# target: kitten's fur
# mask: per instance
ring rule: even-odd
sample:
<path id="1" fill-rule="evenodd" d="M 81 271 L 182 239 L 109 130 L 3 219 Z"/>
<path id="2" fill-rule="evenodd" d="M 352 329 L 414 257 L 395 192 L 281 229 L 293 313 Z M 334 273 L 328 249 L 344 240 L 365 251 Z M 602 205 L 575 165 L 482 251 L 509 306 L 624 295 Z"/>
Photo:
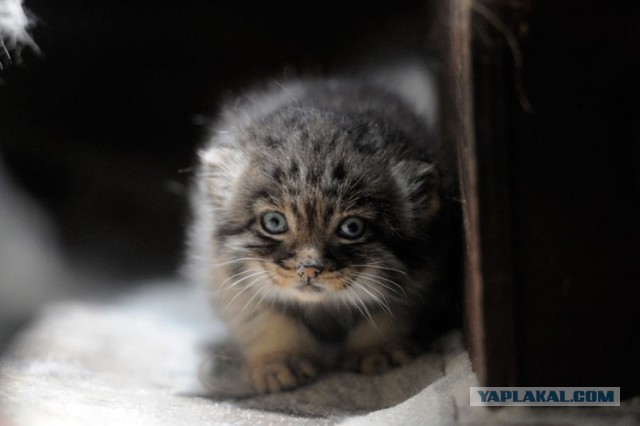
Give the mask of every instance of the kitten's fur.
<path id="1" fill-rule="evenodd" d="M 435 234 L 441 205 L 440 174 L 430 151 L 436 142 L 422 115 L 401 96 L 376 84 L 346 80 L 303 80 L 252 93 L 226 108 L 215 126 L 208 145 L 202 152 L 194 200 L 195 222 L 191 234 L 191 250 L 199 268 L 199 278 L 213 288 L 213 302 L 246 358 L 248 371 L 256 390 L 262 393 L 290 389 L 315 378 L 320 368 L 341 366 L 367 373 L 377 373 L 410 360 L 410 338 L 422 324 L 416 319 L 430 302 L 439 267 Z M 343 223 L 350 216 L 358 219 Z"/>

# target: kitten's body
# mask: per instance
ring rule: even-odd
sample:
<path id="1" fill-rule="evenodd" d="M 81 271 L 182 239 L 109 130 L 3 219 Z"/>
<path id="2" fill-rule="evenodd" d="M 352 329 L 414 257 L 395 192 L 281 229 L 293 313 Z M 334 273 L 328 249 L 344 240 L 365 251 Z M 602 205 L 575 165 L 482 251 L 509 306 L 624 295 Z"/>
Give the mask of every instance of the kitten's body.
<path id="1" fill-rule="evenodd" d="M 253 93 L 224 110 L 203 153 L 194 200 L 195 222 L 191 235 L 191 248 L 202 280 L 212 287 L 214 304 L 246 358 L 251 379 L 259 392 L 276 391 L 295 387 L 316 376 L 319 368 L 340 365 L 372 374 L 407 361 L 410 336 L 422 325 L 415 320 L 430 302 L 439 267 L 435 234 L 440 208 L 440 175 L 430 151 L 436 143 L 425 118 L 400 96 L 378 86 L 351 81 L 331 80 L 308 80 L 273 86 L 270 90 Z"/>

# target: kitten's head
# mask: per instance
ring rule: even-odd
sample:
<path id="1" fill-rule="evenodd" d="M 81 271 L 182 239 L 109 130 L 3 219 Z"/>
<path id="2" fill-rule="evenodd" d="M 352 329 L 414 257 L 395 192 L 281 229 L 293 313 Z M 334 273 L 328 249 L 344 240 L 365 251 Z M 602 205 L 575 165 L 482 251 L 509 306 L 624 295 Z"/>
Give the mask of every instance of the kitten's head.
<path id="1" fill-rule="evenodd" d="M 440 208 L 438 171 L 430 162 L 411 158 L 388 139 L 399 137 L 369 118 L 354 122 L 329 113 L 291 111 L 277 114 L 253 129 L 232 135 L 244 141 L 239 149 L 217 145 L 202 153 L 215 220 L 214 244 L 217 257 L 234 278 L 226 284 L 238 288 L 251 287 L 260 294 L 255 298 L 280 302 L 336 303 L 362 309 L 362 304 L 383 303 L 406 297 L 410 271 L 424 261 L 423 253 L 428 241 L 428 228 Z"/>

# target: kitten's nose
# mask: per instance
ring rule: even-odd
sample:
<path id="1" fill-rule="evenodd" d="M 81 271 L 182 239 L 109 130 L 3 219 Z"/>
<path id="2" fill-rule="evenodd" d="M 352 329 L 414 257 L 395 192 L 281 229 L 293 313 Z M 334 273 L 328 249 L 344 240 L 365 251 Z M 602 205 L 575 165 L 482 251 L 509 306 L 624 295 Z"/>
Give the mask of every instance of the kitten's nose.
<path id="1" fill-rule="evenodd" d="M 313 263 L 308 263 L 306 264 L 299 264 L 296 269 L 300 277 L 315 278 L 321 273 L 323 269 L 320 265 Z"/>

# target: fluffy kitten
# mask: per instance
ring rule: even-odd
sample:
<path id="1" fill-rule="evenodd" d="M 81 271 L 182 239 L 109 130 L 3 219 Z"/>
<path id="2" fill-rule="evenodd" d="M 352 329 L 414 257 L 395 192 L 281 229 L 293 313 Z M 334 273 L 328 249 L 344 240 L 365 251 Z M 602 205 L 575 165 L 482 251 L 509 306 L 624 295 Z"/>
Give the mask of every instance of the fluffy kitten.
<path id="1" fill-rule="evenodd" d="M 292 389 L 316 377 L 321 368 L 340 366 L 372 374 L 409 361 L 411 337 L 423 324 L 417 319 L 431 299 L 438 268 L 437 221 L 441 209 L 440 174 L 429 153 L 435 142 L 425 119 L 399 95 L 376 84 L 344 80 L 303 80 L 252 93 L 226 108 L 215 125 L 208 145 L 202 152 L 194 200 L 195 222 L 191 234 L 191 250 L 200 267 L 200 279 L 213 288 L 213 304 L 229 327 L 247 362 L 247 370 L 257 391 L 263 393 Z"/>

